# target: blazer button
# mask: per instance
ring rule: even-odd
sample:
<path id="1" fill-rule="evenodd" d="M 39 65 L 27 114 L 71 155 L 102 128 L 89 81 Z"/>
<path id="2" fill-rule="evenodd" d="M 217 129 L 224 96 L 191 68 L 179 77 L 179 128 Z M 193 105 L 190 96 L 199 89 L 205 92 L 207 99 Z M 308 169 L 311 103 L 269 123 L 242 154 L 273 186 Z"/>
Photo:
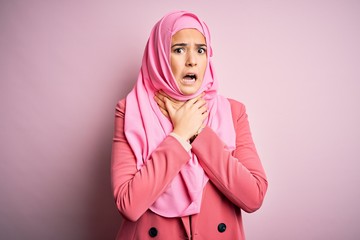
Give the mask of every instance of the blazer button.
<path id="1" fill-rule="evenodd" d="M 151 227 L 149 230 L 149 232 L 148 232 L 150 237 L 156 237 L 158 233 L 158 231 L 155 227 Z"/>
<path id="2" fill-rule="evenodd" d="M 222 223 L 221 222 L 218 226 L 218 231 L 221 233 L 225 232 L 226 228 L 226 224 Z"/>

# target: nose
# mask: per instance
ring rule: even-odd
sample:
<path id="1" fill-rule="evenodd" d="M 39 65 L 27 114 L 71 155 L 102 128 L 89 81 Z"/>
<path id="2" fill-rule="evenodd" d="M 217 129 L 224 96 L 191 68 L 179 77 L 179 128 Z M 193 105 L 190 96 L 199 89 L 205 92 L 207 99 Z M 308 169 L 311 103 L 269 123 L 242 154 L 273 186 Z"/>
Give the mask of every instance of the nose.
<path id="1" fill-rule="evenodd" d="M 186 66 L 191 67 L 193 67 L 197 65 L 197 61 L 196 52 L 195 54 L 192 50 L 191 52 L 188 52 L 186 62 Z"/>

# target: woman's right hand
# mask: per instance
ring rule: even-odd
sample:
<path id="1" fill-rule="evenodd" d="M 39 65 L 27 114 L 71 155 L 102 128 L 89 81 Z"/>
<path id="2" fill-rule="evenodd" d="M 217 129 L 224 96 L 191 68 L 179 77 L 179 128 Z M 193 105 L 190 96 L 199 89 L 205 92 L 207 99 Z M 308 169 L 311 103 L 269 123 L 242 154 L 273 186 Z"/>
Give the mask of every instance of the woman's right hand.
<path id="1" fill-rule="evenodd" d="M 199 96 L 189 100 L 184 103 L 180 108 L 176 109 L 173 105 L 170 99 L 164 97 L 165 105 L 166 109 L 169 115 L 169 117 L 173 125 L 173 132 L 186 140 L 188 140 L 193 136 L 198 133 L 199 129 L 203 128 L 204 121 L 208 115 L 206 102 L 203 98 L 204 94 L 199 95 Z"/>

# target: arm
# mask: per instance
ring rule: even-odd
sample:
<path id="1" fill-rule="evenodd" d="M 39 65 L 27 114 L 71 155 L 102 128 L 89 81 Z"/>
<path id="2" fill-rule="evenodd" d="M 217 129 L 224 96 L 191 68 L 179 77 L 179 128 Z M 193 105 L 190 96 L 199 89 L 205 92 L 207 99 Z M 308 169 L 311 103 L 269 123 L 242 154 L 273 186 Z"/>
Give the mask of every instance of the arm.
<path id="1" fill-rule="evenodd" d="M 256 211 L 262 204 L 267 188 L 267 183 L 266 176 L 259 158 L 254 144 L 252 139 L 249 125 L 244 105 L 230 99 L 231 104 L 236 135 L 236 148 L 232 153 L 225 149 L 225 145 L 212 129 L 207 127 L 200 133 L 192 144 L 192 150 L 197 156 L 201 165 L 204 169 L 210 180 L 225 196 L 237 206 L 248 212 Z"/>
<path id="2" fill-rule="evenodd" d="M 136 221 L 153 203 L 165 189 L 170 182 L 178 173 L 183 165 L 189 160 L 189 156 L 178 140 L 171 136 L 166 137 L 164 140 L 151 155 L 151 159 L 145 163 L 139 171 L 136 167 L 136 160 L 131 148 L 126 139 L 124 131 L 124 123 L 125 101 L 120 101 L 116 107 L 115 128 L 112 150 L 111 176 L 113 193 L 117 207 L 123 216 L 132 221 Z"/>

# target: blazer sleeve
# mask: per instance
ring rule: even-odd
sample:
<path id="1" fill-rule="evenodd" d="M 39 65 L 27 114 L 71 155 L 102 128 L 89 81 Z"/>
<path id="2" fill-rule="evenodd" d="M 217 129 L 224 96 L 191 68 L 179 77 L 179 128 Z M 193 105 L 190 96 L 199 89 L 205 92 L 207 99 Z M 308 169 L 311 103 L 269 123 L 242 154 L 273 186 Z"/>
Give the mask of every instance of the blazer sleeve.
<path id="1" fill-rule="evenodd" d="M 127 141 L 124 130 L 125 100 L 121 100 L 116 106 L 114 135 L 112 149 L 111 172 L 111 177 L 113 194 L 115 199 L 116 205 L 121 214 L 129 220 L 134 221 L 138 220 L 144 212 L 148 210 L 149 208 L 165 189 L 170 182 L 178 173 L 182 167 L 189 159 L 189 155 L 180 143 L 173 137 L 169 135 L 164 140 L 151 155 L 150 159 L 144 164 L 140 170 L 137 169 L 135 156 L 130 146 Z"/>
<path id="2" fill-rule="evenodd" d="M 262 204 L 268 185 L 266 176 L 255 147 L 251 134 L 248 119 L 244 105 L 234 100 L 229 99 L 232 111 L 234 125 L 236 133 L 236 149 L 232 152 L 226 149 L 223 142 L 211 128 L 205 127 L 201 133 L 197 137 L 192 144 L 192 150 L 197 156 L 200 163 L 211 181 L 229 200 L 242 209 L 247 212 L 252 212 L 257 210 Z"/>

